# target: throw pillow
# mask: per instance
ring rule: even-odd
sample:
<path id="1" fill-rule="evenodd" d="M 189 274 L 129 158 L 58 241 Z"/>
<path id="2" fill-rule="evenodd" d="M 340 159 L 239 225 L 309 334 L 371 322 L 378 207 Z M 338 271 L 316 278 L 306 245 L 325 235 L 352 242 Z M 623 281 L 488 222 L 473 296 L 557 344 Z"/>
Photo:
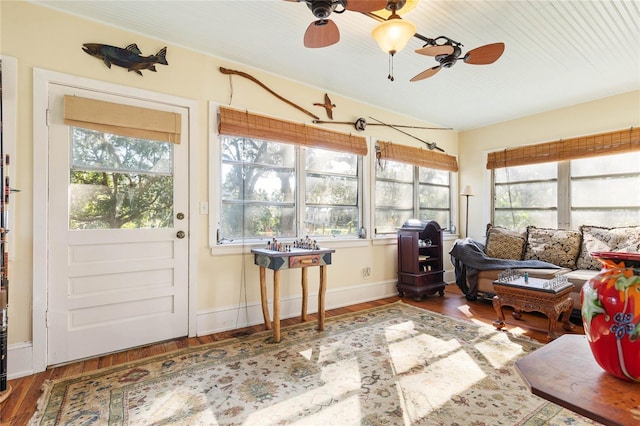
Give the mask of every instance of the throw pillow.
<path id="1" fill-rule="evenodd" d="M 512 231 L 505 228 L 488 225 L 487 230 L 486 252 L 487 256 L 494 258 L 504 259 L 521 260 L 526 242 L 525 233 L 523 232 Z"/>
<path id="2" fill-rule="evenodd" d="M 539 260 L 548 262 L 555 265 L 572 269 L 576 269 L 576 261 L 580 251 L 581 245 L 581 233 L 577 231 L 554 229 L 538 228 L 534 226 L 527 226 L 527 241 L 524 260 Z"/>
<path id="3" fill-rule="evenodd" d="M 581 254 L 577 261 L 577 265 L 578 269 L 584 269 L 601 270 L 601 263 L 590 255 L 591 252 L 631 252 L 636 253 L 640 252 L 640 226 L 611 228 L 598 226 L 590 226 L 584 225 L 579 228 L 582 233 L 582 239 Z"/>

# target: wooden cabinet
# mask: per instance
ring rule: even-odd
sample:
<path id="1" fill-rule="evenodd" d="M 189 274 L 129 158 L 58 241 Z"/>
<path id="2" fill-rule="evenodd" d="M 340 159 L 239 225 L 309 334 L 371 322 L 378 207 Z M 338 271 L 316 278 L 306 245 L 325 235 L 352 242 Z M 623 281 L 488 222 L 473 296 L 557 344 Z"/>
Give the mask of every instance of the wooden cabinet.
<path id="1" fill-rule="evenodd" d="M 412 295 L 416 300 L 420 300 L 426 295 L 431 295 L 437 292 L 443 297 L 446 283 L 444 282 L 442 229 L 436 221 L 425 221 L 412 219 L 406 222 L 398 231 L 398 282 L 397 287 L 398 293 L 402 297 L 406 294 Z"/>

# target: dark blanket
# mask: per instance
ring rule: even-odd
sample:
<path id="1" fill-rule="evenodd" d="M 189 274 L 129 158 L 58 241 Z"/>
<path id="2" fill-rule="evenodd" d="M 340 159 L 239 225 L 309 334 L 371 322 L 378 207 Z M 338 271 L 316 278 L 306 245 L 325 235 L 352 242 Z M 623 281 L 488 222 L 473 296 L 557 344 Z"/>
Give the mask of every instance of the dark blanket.
<path id="1" fill-rule="evenodd" d="M 486 255 L 484 244 L 469 238 L 462 240 L 457 240 L 449 253 L 451 257 L 451 261 L 455 269 L 456 283 L 469 300 L 477 298 L 478 284 L 477 279 L 479 270 L 496 270 L 522 268 L 546 268 L 559 269 L 560 267 L 550 263 L 537 260 L 516 260 L 492 258 Z"/>

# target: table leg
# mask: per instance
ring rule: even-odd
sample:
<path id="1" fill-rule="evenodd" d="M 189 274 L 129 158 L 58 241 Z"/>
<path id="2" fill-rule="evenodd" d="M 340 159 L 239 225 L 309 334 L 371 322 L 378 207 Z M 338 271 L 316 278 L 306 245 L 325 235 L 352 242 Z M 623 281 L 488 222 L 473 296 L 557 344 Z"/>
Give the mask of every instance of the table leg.
<path id="1" fill-rule="evenodd" d="M 502 308 L 501 300 L 499 296 L 497 295 L 493 297 L 492 302 L 494 308 L 498 316 L 498 317 L 493 323 L 494 326 L 498 329 L 502 329 L 505 325 L 505 317 Z"/>
<path id="2" fill-rule="evenodd" d="M 563 329 L 566 331 L 575 331 L 575 325 L 570 322 L 570 318 L 573 308 L 573 300 L 570 298 L 568 298 L 567 303 L 567 307 L 562 313 L 560 318 L 563 323 Z"/>
<path id="3" fill-rule="evenodd" d="M 273 321 L 273 329 L 274 341 L 279 344 L 280 340 L 280 270 L 274 270 L 274 299 L 273 304 L 274 308 Z"/>
<path id="4" fill-rule="evenodd" d="M 308 289 L 307 272 L 307 268 L 303 267 L 301 272 L 302 276 L 302 300 L 301 321 L 303 322 L 307 321 L 307 307 Z"/>
<path id="5" fill-rule="evenodd" d="M 320 265 L 320 279 L 318 297 L 318 330 L 324 330 L 325 314 L 325 304 L 326 282 L 326 275 L 327 277 L 326 265 Z"/>
<path id="6" fill-rule="evenodd" d="M 272 328 L 271 323 L 269 316 L 268 304 L 267 300 L 266 279 L 266 268 L 261 266 L 259 268 L 260 285 L 261 299 L 262 309 L 265 327 L 268 331 Z"/>

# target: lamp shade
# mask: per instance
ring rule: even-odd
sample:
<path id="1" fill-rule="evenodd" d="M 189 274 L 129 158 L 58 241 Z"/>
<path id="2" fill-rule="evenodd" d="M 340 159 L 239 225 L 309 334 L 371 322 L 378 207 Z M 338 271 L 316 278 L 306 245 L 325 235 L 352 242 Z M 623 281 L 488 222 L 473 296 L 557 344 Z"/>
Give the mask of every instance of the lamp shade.
<path id="1" fill-rule="evenodd" d="M 466 185 L 463 189 L 460 195 L 465 196 L 474 196 L 473 190 L 472 189 L 470 185 Z"/>
<path id="2" fill-rule="evenodd" d="M 382 22 L 375 27 L 372 32 L 372 35 L 382 50 L 387 53 L 394 54 L 402 50 L 411 38 L 416 32 L 416 28 L 414 24 L 408 21 L 403 20 L 398 16 L 394 14 L 386 21 Z"/>

